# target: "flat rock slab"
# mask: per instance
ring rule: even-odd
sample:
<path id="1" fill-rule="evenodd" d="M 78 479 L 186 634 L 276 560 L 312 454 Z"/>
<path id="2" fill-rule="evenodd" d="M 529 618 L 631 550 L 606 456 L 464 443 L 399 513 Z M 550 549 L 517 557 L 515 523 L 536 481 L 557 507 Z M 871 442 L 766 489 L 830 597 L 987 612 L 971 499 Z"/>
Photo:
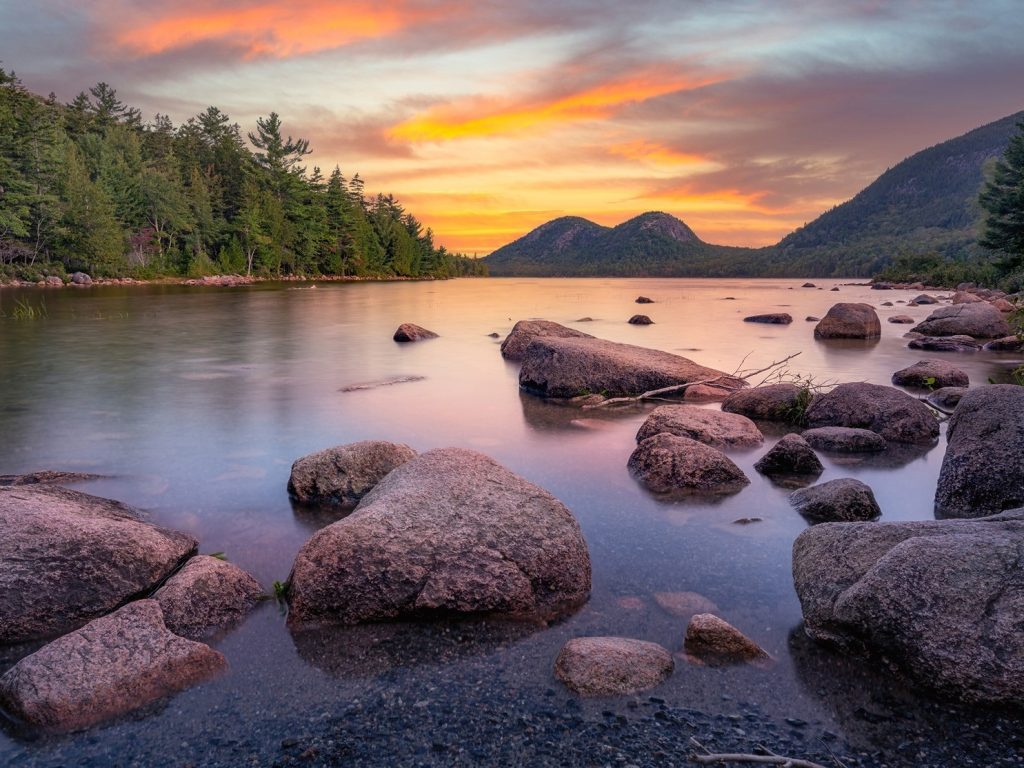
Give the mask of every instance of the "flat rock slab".
<path id="1" fill-rule="evenodd" d="M 942 336 L 965 335 L 974 338 L 1000 338 L 1010 335 L 1010 328 L 1003 315 L 998 309 L 980 299 L 978 303 L 958 304 L 940 307 L 931 313 L 927 319 L 911 329 L 926 336 Z"/>
<path id="2" fill-rule="evenodd" d="M 748 316 L 743 319 L 744 322 L 768 324 L 789 324 L 793 322 L 792 316 L 787 313 L 768 313 L 763 314 Z"/>
<path id="3" fill-rule="evenodd" d="M 926 351 L 971 352 L 975 352 L 982 348 L 981 343 L 972 337 L 964 335 L 953 335 L 948 337 L 934 336 L 925 336 L 911 339 L 908 344 L 908 348 Z"/>
<path id="4" fill-rule="evenodd" d="M 939 424 L 937 418 L 927 406 L 908 394 L 893 387 L 858 382 L 839 385 L 827 393 L 815 398 L 806 411 L 806 425 L 810 428 L 834 426 L 851 427 L 871 430 L 890 442 L 923 444 L 934 442 L 939 436 Z"/>
<path id="5" fill-rule="evenodd" d="M 803 612 L 806 632 L 815 639 L 858 650 L 865 646 L 895 662 L 919 683 L 969 701 L 1017 706 L 1024 697 L 1024 634 L 1020 629 L 1024 608 L 1024 570 L 1019 566 L 1024 553 L 1024 509 L 982 519 L 893 523 L 852 523 L 816 525 L 800 534 L 793 547 L 794 581 Z"/>
<path id="6" fill-rule="evenodd" d="M 513 361 L 520 361 L 525 357 L 526 349 L 534 339 L 544 337 L 567 338 L 594 338 L 590 335 L 548 320 L 521 320 L 516 323 L 509 334 L 502 343 L 500 349 L 502 355 L 505 359 Z"/>
<path id="7" fill-rule="evenodd" d="M 19 662 L 0 678 L 0 704 L 18 720 L 47 731 L 63 732 L 79 730 L 132 711 L 166 696 L 190 687 L 226 669 L 224 656 L 205 645 L 179 637 L 165 627 L 159 603 L 141 599 L 52 642 Z"/>
<path id="8" fill-rule="evenodd" d="M 384 477 L 394 469 L 415 457 L 418 453 L 407 445 L 381 441 L 363 441 L 331 448 L 310 454 L 293 462 L 287 491 L 294 498 L 302 503 L 354 507 Z"/>
<path id="9" fill-rule="evenodd" d="M 815 338 L 824 339 L 868 339 L 879 338 L 881 334 L 881 326 L 878 316 L 873 307 L 864 303 L 837 303 L 830 308 L 823 319 L 819 322 L 814 331 Z"/>
<path id="10" fill-rule="evenodd" d="M 710 666 L 722 666 L 747 663 L 767 664 L 771 659 L 768 653 L 756 643 L 726 621 L 710 613 L 694 615 L 690 620 L 685 634 L 684 647 L 687 659 L 693 663 Z"/>
<path id="11" fill-rule="evenodd" d="M 589 553 L 578 524 L 568 509 L 550 494 L 478 452 L 449 448 L 428 451 L 392 471 L 365 497 L 351 515 L 318 531 L 298 552 L 288 583 L 289 625 L 294 628 L 318 624 L 350 624 L 435 614 L 495 614 L 545 620 L 569 614 L 585 601 L 592 585 Z"/>
<path id="12" fill-rule="evenodd" d="M 959 401 L 948 423 L 947 432 L 947 447 L 939 476 L 935 499 L 935 510 L 938 517 L 972 518 L 985 516 L 1024 505 L 1024 387 L 1006 384 L 984 386 L 969 390 Z"/>
<path id="13" fill-rule="evenodd" d="M 969 376 L 965 371 L 947 362 L 939 360 L 922 360 L 914 364 L 893 373 L 892 380 L 893 385 L 918 388 L 965 387 L 969 386 Z"/>
<path id="14" fill-rule="evenodd" d="M 180 636 L 194 640 L 206 638 L 218 630 L 235 625 L 251 610 L 263 595 L 262 587 L 252 576 L 234 564 L 209 556 L 201 555 L 192 558 L 153 595 L 162 608 L 165 623 L 169 630 Z"/>
<path id="15" fill-rule="evenodd" d="M 806 430 L 801 434 L 805 441 L 814 448 L 827 452 L 838 453 L 874 453 L 886 450 L 887 444 L 884 438 L 871 430 L 847 427 L 821 427 Z"/>
<path id="16" fill-rule="evenodd" d="M 794 434 L 787 434 L 776 443 L 754 466 L 757 471 L 768 476 L 785 476 L 792 475 L 817 476 L 823 472 L 824 467 L 811 446 L 802 436 Z"/>
<path id="17" fill-rule="evenodd" d="M 96 480 L 103 476 L 92 474 L 72 472 L 42 470 L 18 475 L 0 475 L 0 487 L 32 485 L 61 485 Z"/>
<path id="18" fill-rule="evenodd" d="M 585 696 L 604 696 L 632 694 L 653 688 L 672 674 L 674 665 L 671 653 L 658 644 L 629 638 L 611 637 L 583 637 L 569 640 L 558 655 L 554 668 L 556 678 L 572 690 Z"/>
<path id="19" fill-rule="evenodd" d="M 779 383 L 740 390 L 729 396 L 722 404 L 722 412 L 741 414 L 752 419 L 784 422 L 794 420 L 801 411 L 801 405 L 806 406 L 810 399 L 809 392 L 795 384 L 787 383 Z"/>
<path id="20" fill-rule="evenodd" d="M 187 534 L 155 526 L 140 520 L 137 511 L 115 501 L 52 486 L 31 485 L 0 488 L 0 611 L 0 645 L 58 636 L 111 611 L 132 597 L 150 592 L 196 550 L 197 541 Z"/>
<path id="21" fill-rule="evenodd" d="M 764 436 L 754 423 L 745 416 L 689 405 L 665 405 L 655 408 L 641 426 L 636 436 L 638 443 L 661 432 L 689 438 L 717 448 L 735 447 L 740 448 L 756 447 L 763 443 Z"/>
<path id="22" fill-rule="evenodd" d="M 812 523 L 835 522 L 859 522 L 876 520 L 882 513 L 870 487 L 861 481 L 851 478 L 840 478 L 795 491 L 790 496 L 790 502 L 805 519 Z"/>
<path id="23" fill-rule="evenodd" d="M 691 439 L 666 433 L 660 433 L 642 441 L 633 452 L 628 461 L 628 467 L 632 475 L 651 492 L 671 498 L 700 494 L 716 495 L 738 492 L 750 482 L 743 472 L 720 450 Z"/>
<path id="24" fill-rule="evenodd" d="M 520 387 L 531 393 L 554 398 L 572 398 L 582 394 L 600 393 L 610 397 L 638 395 L 651 390 L 692 382 L 704 382 L 738 386 L 744 386 L 743 382 L 717 370 L 702 366 L 684 357 L 657 350 L 593 338 L 537 338 L 528 345 L 519 376 Z"/>
<path id="25" fill-rule="evenodd" d="M 403 323 L 398 327 L 393 336 L 393 340 L 397 342 L 412 342 L 429 339 L 437 338 L 439 334 L 414 324 L 408 323 Z"/>

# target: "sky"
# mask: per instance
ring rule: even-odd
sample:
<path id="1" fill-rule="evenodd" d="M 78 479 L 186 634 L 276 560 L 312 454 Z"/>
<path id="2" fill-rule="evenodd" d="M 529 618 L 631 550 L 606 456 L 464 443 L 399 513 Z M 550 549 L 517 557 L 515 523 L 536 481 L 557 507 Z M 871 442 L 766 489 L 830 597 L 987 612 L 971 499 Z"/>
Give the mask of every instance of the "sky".
<path id="1" fill-rule="evenodd" d="M 451 250 L 482 256 L 558 215 L 580 215 L 609 226 L 651 209 L 678 215 L 709 243 L 758 246 L 771 243 L 856 193 L 886 169 L 916 151 L 1024 108 L 1024 0 L 775 0 L 338 0 L 0 0 L 0 66 L 15 71 L 29 89 L 67 101 L 96 82 L 108 82 L 149 120 L 159 111 L 179 123 L 215 104 L 248 131 L 272 109 L 281 115 L 286 133 L 311 140 L 310 166 L 362 174 L 369 192 L 393 193 Z"/>

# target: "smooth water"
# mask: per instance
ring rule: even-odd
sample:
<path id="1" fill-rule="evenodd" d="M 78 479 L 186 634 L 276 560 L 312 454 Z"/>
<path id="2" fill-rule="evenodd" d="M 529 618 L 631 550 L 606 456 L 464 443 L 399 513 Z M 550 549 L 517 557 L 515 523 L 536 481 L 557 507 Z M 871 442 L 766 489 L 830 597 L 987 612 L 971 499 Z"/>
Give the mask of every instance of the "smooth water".
<path id="1" fill-rule="evenodd" d="M 138 716 L 79 735 L 43 739 L 0 731 L 0 764 L 265 764 L 280 759 L 289 741 L 325 732 L 360 740 L 358 708 L 385 701 L 424 715 L 401 725 L 415 753 L 443 762 L 432 722 L 469 722 L 487 701 L 504 701 L 511 731 L 517 714 L 573 699 L 552 677 L 551 664 L 565 639 L 584 634 L 626 635 L 680 649 L 686 625 L 654 604 L 653 592 L 697 591 L 716 601 L 724 617 L 760 643 L 778 660 L 770 670 L 698 668 L 680 661 L 673 677 L 651 693 L 675 706 L 728 715 L 741 705 L 765 718 L 806 720 L 814 734 L 831 732 L 857 749 L 886 753 L 908 742 L 953 738 L 928 711 L 928 697 L 899 687 L 885 674 L 818 648 L 804 640 L 790 570 L 791 542 L 806 524 L 787 502 L 786 494 L 751 468 L 781 432 L 768 433 L 764 448 L 731 454 L 753 482 L 743 492 L 715 502 L 664 503 L 646 494 L 625 470 L 635 432 L 653 405 L 587 412 L 551 405 L 517 391 L 517 366 L 503 361 L 497 347 L 517 319 L 548 318 L 607 339 L 663 349 L 724 370 L 759 368 L 799 351 L 788 367 L 821 383 L 861 380 L 887 384 L 892 372 L 926 356 L 954 359 L 977 382 L 1003 379 L 1016 360 L 1009 355 L 921 353 L 906 349 L 905 326 L 884 322 L 893 313 L 925 318 L 931 307 L 879 306 L 882 301 L 904 302 L 917 293 L 842 286 L 840 291 L 804 289 L 794 280 L 469 279 L 443 282 L 250 286 L 227 289 L 166 286 L 0 291 L 0 310 L 20 299 L 46 306 L 45 320 L 0 320 L 0 475 L 43 469 L 83 471 L 107 477 L 77 487 L 145 509 L 154 522 L 193 533 L 204 552 L 223 552 L 266 587 L 287 577 L 296 550 L 328 517 L 292 507 L 285 490 L 291 461 L 314 450 L 367 438 L 405 442 L 419 450 L 456 445 L 482 451 L 562 499 L 580 520 L 595 568 L 592 599 L 577 615 L 545 629 L 472 623 L 342 629 L 295 642 L 276 603 L 267 600 L 242 626 L 214 642 L 231 664 L 230 673 Z M 945 441 L 935 447 L 858 462 L 825 461 L 823 480 L 849 475 L 872 485 L 886 520 L 929 519 Z M 878 343 L 816 342 L 806 315 L 822 316 L 835 301 L 866 301 L 879 308 L 883 337 Z M 436 340 L 401 345 L 390 338 L 400 322 L 414 322 L 441 334 Z M 745 315 L 778 311 L 794 315 L 789 327 L 742 323 Z M 468 731 L 458 734 L 484 763 L 497 745 Z M 582 705 L 619 711 L 635 696 Z M 654 326 L 628 326 L 626 319 L 638 311 L 652 316 Z M 763 522 L 737 526 L 740 517 L 760 517 Z M 640 293 L 657 303 L 636 306 Z"/>

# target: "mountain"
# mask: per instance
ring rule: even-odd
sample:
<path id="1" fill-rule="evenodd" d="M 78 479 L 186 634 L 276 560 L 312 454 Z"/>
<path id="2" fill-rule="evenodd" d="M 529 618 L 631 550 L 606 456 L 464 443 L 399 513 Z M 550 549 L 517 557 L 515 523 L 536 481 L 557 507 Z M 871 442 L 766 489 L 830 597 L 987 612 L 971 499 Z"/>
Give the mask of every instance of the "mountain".
<path id="1" fill-rule="evenodd" d="M 852 199 L 833 208 L 773 246 L 757 249 L 720 246 L 703 242 L 685 223 L 666 213 L 648 212 L 610 229 L 578 217 L 564 217 L 550 221 L 483 259 L 492 275 L 571 276 L 865 276 L 875 274 L 899 254 L 936 253 L 949 259 L 965 259 L 982 254 L 974 241 L 982 214 L 975 201 L 988 161 L 1002 154 L 1024 115 L 1022 111 L 915 154 L 888 170 Z"/>

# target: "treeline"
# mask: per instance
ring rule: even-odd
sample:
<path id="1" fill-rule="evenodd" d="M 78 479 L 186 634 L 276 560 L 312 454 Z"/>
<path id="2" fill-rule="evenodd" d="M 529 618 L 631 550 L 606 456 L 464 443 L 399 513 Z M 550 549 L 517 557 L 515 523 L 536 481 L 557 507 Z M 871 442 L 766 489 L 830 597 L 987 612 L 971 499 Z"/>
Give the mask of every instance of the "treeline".
<path id="1" fill-rule="evenodd" d="M 310 153 L 309 141 L 285 135 L 277 113 L 258 119 L 255 131 L 243 136 L 240 126 L 214 106 L 176 127 L 165 114 L 144 123 L 140 111 L 123 103 L 111 87 L 102 82 L 66 104 L 28 92 L 13 74 L 0 69 L 0 274 L 33 279 L 78 269 L 97 276 L 199 276 L 223 272 L 269 276 L 338 275 L 381 277 L 449 277 L 486 274 L 485 266 L 435 244 L 433 234 L 391 195 L 368 196 L 358 172 L 348 179 L 337 166 L 325 177 L 316 166 L 310 172 L 302 160 Z"/>

